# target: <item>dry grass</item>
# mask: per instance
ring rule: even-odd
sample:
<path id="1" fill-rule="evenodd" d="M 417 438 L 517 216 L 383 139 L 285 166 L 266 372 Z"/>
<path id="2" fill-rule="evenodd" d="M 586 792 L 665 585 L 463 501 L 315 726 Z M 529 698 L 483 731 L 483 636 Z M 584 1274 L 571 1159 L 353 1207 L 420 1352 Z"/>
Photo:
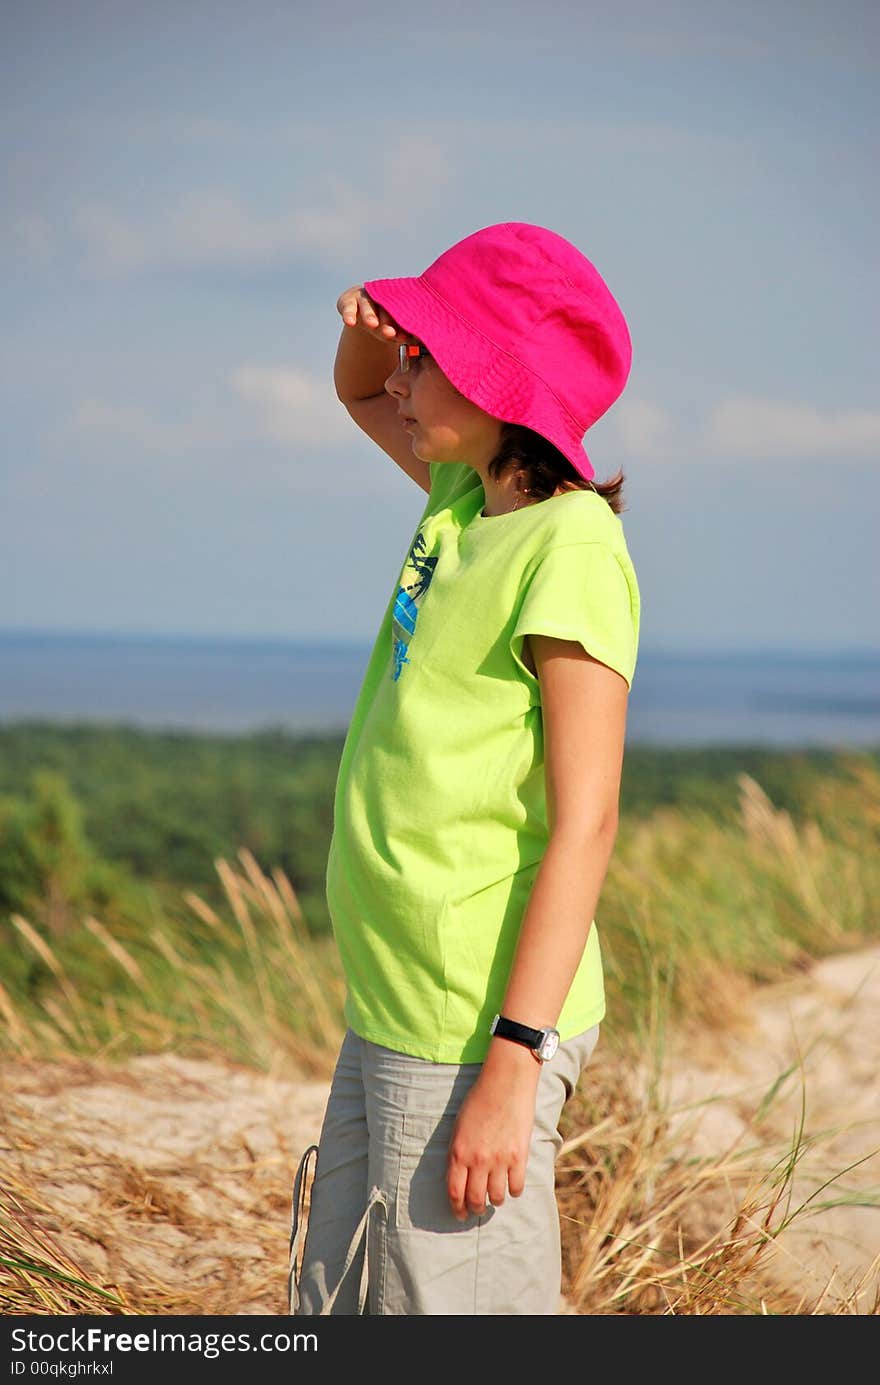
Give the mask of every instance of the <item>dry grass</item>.
<path id="1" fill-rule="evenodd" d="M 568 1161 L 559 1196 L 569 1247 L 567 1293 L 574 1312 L 590 1314 L 685 1315 L 793 1315 L 878 1313 L 878 1257 L 843 1297 L 828 1298 L 834 1276 L 816 1298 L 794 1291 L 764 1273 L 765 1251 L 789 1222 L 784 1213 L 787 1183 L 776 1181 L 772 1168 L 748 1190 L 734 1219 L 700 1239 L 690 1227 L 692 1208 L 716 1188 L 743 1173 L 736 1160 L 703 1162 L 697 1170 L 673 1154 L 665 1165 L 657 1166 L 654 1149 L 647 1160 L 644 1122 L 636 1121 L 620 1131 L 624 1141 L 631 1141 L 620 1150 L 613 1181 L 597 1173 L 596 1152 L 589 1142 L 581 1146 L 577 1162 Z M 592 1182 L 597 1204 L 584 1219 L 584 1190 Z M 873 1296 L 870 1308 L 859 1307 L 865 1289 Z"/>
<path id="2" fill-rule="evenodd" d="M 19 1061 L 3 1069 L 4 1126 L 0 1147 L 0 1305 L 5 1313 L 235 1314 L 242 1312 L 283 1313 L 291 1179 L 302 1122 L 318 1123 L 325 1095 L 325 1084 L 277 1080 L 223 1063 L 183 1062 L 166 1055 L 114 1064 L 93 1060 Z"/>
<path id="3" fill-rule="evenodd" d="M 24 1061 L 7 1067 L 4 1144 L 0 1159 L 0 1302 L 5 1314 L 190 1314 L 285 1313 L 286 1256 L 293 1168 L 307 1136 L 295 1140 L 285 1093 L 272 1103 L 266 1090 L 253 1092 L 253 1104 L 270 1109 L 266 1134 L 217 1129 L 216 1108 L 235 1081 L 274 1081 L 238 1070 L 201 1072 L 196 1062 L 190 1077 L 157 1066 L 147 1070 L 80 1060 L 47 1064 Z M 564 1286 L 571 1313 L 593 1315 L 878 1313 L 878 1263 L 866 1267 L 862 1283 L 847 1294 L 803 1296 L 763 1271 L 766 1248 L 805 1210 L 791 1205 L 792 1174 L 806 1143 L 801 1131 L 787 1151 L 774 1155 L 758 1137 L 709 1158 L 695 1159 L 685 1130 L 675 1132 L 651 1073 L 632 1056 L 598 1053 L 566 1114 L 567 1139 L 558 1161 L 558 1198 L 563 1232 Z M 150 1140 L 156 1125 L 152 1104 L 186 1104 L 195 1120 L 200 1099 L 210 1096 L 199 1122 L 209 1141 L 160 1163 Z M 116 1132 L 129 1138 L 128 1147 L 115 1148 L 97 1121 L 90 1128 L 59 1109 L 63 1093 L 93 1096 L 105 1089 L 107 1109 L 126 1113 Z M 731 1186 L 742 1191 L 729 1211 Z"/>
<path id="4" fill-rule="evenodd" d="M 74 959 L 78 973 L 88 972 L 88 960 L 99 977 L 109 964 L 117 971 L 113 988 L 87 991 L 72 976 L 73 969 L 27 919 L 16 913 L 10 917 L 24 944 L 54 977 L 56 992 L 43 991 L 37 1006 L 22 1007 L 0 986 L 0 1035 L 5 1051 L 25 1057 L 66 1057 L 73 1053 L 105 1056 L 173 1049 L 195 1056 L 211 1057 L 219 1051 L 268 1073 L 292 1061 L 308 1076 L 328 1076 L 344 1030 L 341 1013 L 344 985 L 331 940 L 309 936 L 295 890 L 282 870 L 266 876 L 249 850 L 238 852 L 244 870 L 236 871 L 223 857 L 214 862 L 228 899 L 228 918 L 220 915 L 198 895 L 188 891 L 183 898 L 189 914 L 182 920 L 162 917 L 144 932 L 139 923 L 131 926 L 129 936 L 113 935 L 99 920 L 87 915 Z"/>
<path id="5" fill-rule="evenodd" d="M 0 1040 L 6 1055 L 5 1121 L 0 1148 L 0 1305 L 5 1313 L 195 1313 L 282 1312 L 294 1150 L 284 1129 L 257 1151 L 233 1132 L 172 1166 L 157 1166 L 146 1152 L 96 1152 L 90 1129 L 51 1120 L 39 1098 L 102 1084 L 118 1089 L 118 1111 L 130 1114 L 150 1084 L 135 1066 L 138 1054 L 180 1055 L 229 1066 L 230 1082 L 329 1079 L 342 1036 L 343 981 L 331 942 L 310 937 L 294 890 L 282 871 L 265 874 L 245 849 L 239 871 L 221 859 L 215 863 L 229 903 L 222 916 L 197 895 L 185 895 L 186 917 L 111 930 L 95 917 L 84 918 L 76 964 L 21 914 L 12 919 L 21 941 L 52 979 L 33 1002 L 0 987 Z M 811 1213 L 793 1200 L 793 1181 L 807 1140 L 802 1127 L 784 1149 L 770 1147 L 756 1117 L 745 1142 L 698 1160 L 660 1090 L 664 1032 L 675 996 L 675 1024 L 737 1028 L 755 979 L 772 979 L 815 955 L 863 941 L 876 866 L 857 858 L 862 838 L 854 803 L 839 841 L 829 842 L 814 822 L 799 830 L 746 775 L 741 778 L 742 833 L 665 812 L 623 841 L 608 886 L 618 927 L 604 942 L 611 1013 L 632 1017 L 632 1042 L 615 1053 L 603 1044 L 565 1117 L 567 1137 L 558 1165 L 558 1196 L 563 1228 L 564 1286 L 572 1312 L 584 1314 L 830 1314 L 878 1312 L 877 1262 L 850 1292 L 802 1297 L 767 1272 L 768 1251 L 793 1219 Z M 877 831 L 880 777 L 865 768 L 859 786 L 865 827 Z M 90 957 L 119 982 L 90 992 L 82 980 Z M 181 1079 L 170 1073 L 157 1101 L 180 1099 Z"/>
<path id="6" fill-rule="evenodd" d="M 9 1074 L 32 1075 L 32 1094 L 107 1081 L 118 1086 L 120 1111 L 144 1088 L 123 1066 L 125 1054 L 177 1052 L 208 1061 L 222 1054 L 245 1059 L 248 1072 L 329 1080 L 344 1030 L 341 1012 L 344 990 L 336 956 L 328 940 L 310 939 L 296 894 L 283 871 L 267 877 L 249 851 L 240 851 L 240 872 L 221 858 L 215 863 L 227 896 L 230 917 L 224 918 L 193 892 L 184 897 L 190 917 L 184 926 L 162 917 L 138 943 L 111 934 L 95 917 L 83 920 L 89 939 L 120 969 L 119 987 L 98 997 L 84 992 L 49 941 L 19 914 L 11 919 L 22 940 L 57 982 L 57 992 L 43 995 L 38 1011 L 19 1005 L 0 985 L 0 1010 Z M 266 1264 L 284 1263 L 290 1194 L 285 1184 L 292 1152 L 281 1139 L 265 1160 L 253 1157 L 238 1141 L 217 1143 L 216 1159 L 183 1162 L 176 1177 L 150 1174 L 135 1157 L 95 1157 L 88 1130 L 43 1125 L 39 1113 L 17 1098 L 8 1081 L 2 1095 L 4 1120 L 0 1144 L 0 1310 L 7 1312 L 219 1314 L 236 1312 L 241 1301 L 266 1293 Z M 135 1253 L 145 1220 L 192 1247 L 209 1246 L 215 1262 L 195 1275 L 186 1252 L 177 1258 L 187 1275 L 167 1281 L 148 1267 L 164 1258 Z M 49 1138 L 54 1161 L 83 1200 L 83 1210 L 53 1203 L 35 1156 Z M 72 1244 L 79 1245 L 79 1260 L 103 1266 L 100 1275 L 78 1263 Z M 169 1103 L 181 1083 L 171 1080 L 164 1091 Z"/>
<path id="7" fill-rule="evenodd" d="M 734 825 L 706 813 L 661 807 L 648 820 L 623 822 L 602 896 L 602 918 L 612 921 L 601 933 L 609 1006 L 619 1028 L 634 1029 L 643 1022 L 654 971 L 671 982 L 670 998 L 676 1021 L 692 1022 L 697 1028 L 737 1028 L 744 996 L 753 982 L 772 982 L 808 967 L 816 958 L 859 948 L 879 935 L 875 901 L 880 897 L 880 771 L 854 755 L 848 762 L 851 778 L 829 778 L 815 790 L 816 816 L 797 824 L 786 810 L 777 808 L 749 774 L 738 775 L 739 815 Z"/>
<path id="8" fill-rule="evenodd" d="M 135 1311 L 119 1288 L 103 1287 L 90 1282 L 87 1275 L 45 1229 L 45 1221 L 52 1218 L 52 1210 L 35 1191 L 21 1185 L 9 1167 L 3 1169 L 3 1182 L 0 1188 L 0 1303 L 4 1314 L 103 1314 Z M 7 1120 L 12 1115 L 7 1107 Z"/>
<path id="9" fill-rule="evenodd" d="M 677 1113 L 663 1096 L 659 1079 L 660 1050 L 654 1047 L 647 1062 L 634 1048 L 628 1056 L 597 1053 L 565 1116 L 566 1139 L 557 1164 L 557 1193 L 563 1238 L 563 1287 L 571 1312 L 583 1314 L 714 1315 L 876 1315 L 880 1309 L 880 1255 L 843 1292 L 830 1281 L 821 1292 L 806 1295 L 796 1287 L 798 1280 L 767 1264 L 769 1250 L 801 1218 L 810 1214 L 809 1198 L 795 1199 L 795 1178 L 798 1165 L 815 1142 L 805 1134 L 806 1089 L 800 1121 L 788 1144 L 773 1145 L 762 1128 L 761 1115 L 776 1094 L 772 1088 L 757 1097 L 741 1132 L 726 1147 L 711 1155 L 696 1156 L 690 1136 L 694 1125 L 672 1119 Z M 822 1191 L 833 1195 L 850 1169 L 834 1169 Z M 693 1104 L 692 1116 L 699 1116 L 700 1102 Z"/>

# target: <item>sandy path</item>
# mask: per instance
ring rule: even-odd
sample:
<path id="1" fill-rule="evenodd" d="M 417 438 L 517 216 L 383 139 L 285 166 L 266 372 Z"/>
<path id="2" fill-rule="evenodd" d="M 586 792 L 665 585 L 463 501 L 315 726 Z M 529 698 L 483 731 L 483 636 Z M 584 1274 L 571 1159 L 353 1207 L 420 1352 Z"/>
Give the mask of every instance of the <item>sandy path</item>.
<path id="1" fill-rule="evenodd" d="M 122 1287 L 134 1311 L 284 1314 L 291 1182 L 300 1153 L 318 1137 L 328 1084 L 266 1076 L 222 1063 L 195 1061 L 164 1053 L 121 1063 L 6 1061 L 0 1065 L 4 1119 L 0 1140 L 0 1178 L 8 1190 L 26 1190 L 42 1204 L 36 1218 L 90 1278 Z M 802 1077 L 797 1065 L 765 1112 L 761 1101 L 784 1069 L 803 1055 L 807 1135 L 823 1137 L 800 1161 L 795 1190 L 801 1199 L 857 1158 L 864 1161 L 835 1186 L 852 1202 L 817 1210 L 785 1231 L 773 1251 L 773 1274 L 813 1302 L 827 1290 L 826 1311 L 853 1285 L 880 1249 L 880 1209 L 858 1204 L 880 1192 L 880 947 L 823 962 L 791 982 L 756 992 L 747 1036 L 701 1038 L 696 1062 L 693 1036 L 669 1044 L 664 1076 L 675 1127 L 696 1155 L 738 1150 L 739 1169 L 727 1192 L 715 1193 L 693 1208 L 692 1219 L 704 1232 L 720 1226 L 735 1213 L 749 1169 L 766 1170 L 790 1142 L 801 1109 Z M 868 1287 L 858 1302 L 861 1313 L 872 1311 Z"/>
<path id="2" fill-rule="evenodd" d="M 880 1284 L 876 1265 L 880 1243 L 880 947 L 823 960 L 807 974 L 754 993 L 745 1037 L 707 1036 L 699 1043 L 699 1062 L 692 1057 L 694 1045 L 679 1041 L 671 1045 L 665 1067 L 667 1095 L 676 1111 L 670 1128 L 691 1141 L 694 1154 L 719 1155 L 730 1149 L 743 1167 L 726 1194 L 711 1197 L 703 1211 L 706 1230 L 734 1214 L 751 1169 L 763 1173 L 798 1144 L 796 1131 L 804 1120 L 790 1211 L 810 1198 L 809 1207 L 779 1237 L 767 1261 L 774 1277 L 812 1302 L 836 1303 L 858 1285 L 869 1266 L 876 1263 L 857 1300 L 859 1312 L 870 1312 Z M 829 1178 L 834 1186 L 818 1192 Z"/>

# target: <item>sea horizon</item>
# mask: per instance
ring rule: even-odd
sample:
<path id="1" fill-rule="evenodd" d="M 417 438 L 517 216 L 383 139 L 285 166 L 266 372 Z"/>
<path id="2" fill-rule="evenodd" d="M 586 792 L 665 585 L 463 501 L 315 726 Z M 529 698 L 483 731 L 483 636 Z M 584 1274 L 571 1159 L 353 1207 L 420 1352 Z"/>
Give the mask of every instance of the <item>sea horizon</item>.
<path id="1" fill-rule="evenodd" d="M 0 625 L 0 641 L 37 639 L 112 640 L 143 642 L 248 644 L 272 646 L 306 645 L 317 648 L 345 648 L 371 646 L 370 638 L 343 637 L 329 638 L 312 635 L 198 631 L 152 630 L 11 625 Z M 704 642 L 693 645 L 652 645 L 642 642 L 639 651 L 656 655 L 681 656 L 711 654 L 750 654 L 777 653 L 782 657 L 832 657 L 843 654 L 880 661 L 880 644 L 801 645 L 753 642 L 709 645 Z"/>
<path id="2" fill-rule="evenodd" d="M 85 721 L 236 735 L 270 727 L 302 733 L 339 734 L 346 730 L 374 640 L 205 633 L 51 629 L 0 626 L 0 721 Z M 680 745 L 765 744 L 769 746 L 880 747 L 880 649 L 853 645 L 834 648 L 772 647 L 753 645 L 689 648 L 640 646 L 628 711 L 627 740 L 629 744 Z"/>

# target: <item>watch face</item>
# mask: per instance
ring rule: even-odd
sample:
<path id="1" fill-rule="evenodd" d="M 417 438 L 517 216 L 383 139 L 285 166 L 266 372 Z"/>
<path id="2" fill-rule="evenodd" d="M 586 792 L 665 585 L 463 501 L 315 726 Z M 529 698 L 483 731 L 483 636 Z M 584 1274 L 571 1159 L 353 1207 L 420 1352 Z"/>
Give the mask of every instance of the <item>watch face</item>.
<path id="1" fill-rule="evenodd" d="M 559 1032 L 555 1029 L 548 1029 L 545 1033 L 544 1038 L 538 1049 L 538 1054 L 542 1061 L 548 1061 L 556 1054 L 560 1040 Z"/>

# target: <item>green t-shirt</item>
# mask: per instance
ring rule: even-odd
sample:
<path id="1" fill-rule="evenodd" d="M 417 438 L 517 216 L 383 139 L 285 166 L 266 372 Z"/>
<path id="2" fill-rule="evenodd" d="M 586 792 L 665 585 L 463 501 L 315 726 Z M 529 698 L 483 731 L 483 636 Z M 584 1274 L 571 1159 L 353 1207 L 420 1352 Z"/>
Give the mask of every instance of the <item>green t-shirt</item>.
<path id="1" fill-rule="evenodd" d="M 502 1007 L 522 918 L 548 839 L 540 682 L 521 660 L 524 635 L 538 633 L 580 641 L 588 652 L 632 682 L 638 647 L 640 594 L 619 518 L 593 489 L 567 492 L 499 516 L 482 516 L 485 494 L 478 472 L 463 463 L 430 463 L 431 492 L 381 624 L 350 723 L 339 767 L 326 880 L 328 906 L 347 984 L 345 1020 L 363 1039 L 434 1062 L 482 1062 L 488 1050 L 490 1020 Z M 599 939 L 594 919 L 582 958 L 557 1024 L 563 1041 L 598 1023 L 606 1013 Z"/>

